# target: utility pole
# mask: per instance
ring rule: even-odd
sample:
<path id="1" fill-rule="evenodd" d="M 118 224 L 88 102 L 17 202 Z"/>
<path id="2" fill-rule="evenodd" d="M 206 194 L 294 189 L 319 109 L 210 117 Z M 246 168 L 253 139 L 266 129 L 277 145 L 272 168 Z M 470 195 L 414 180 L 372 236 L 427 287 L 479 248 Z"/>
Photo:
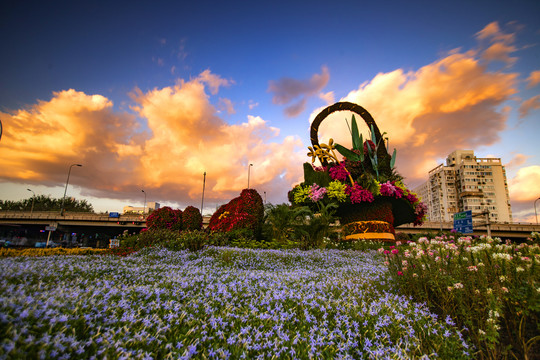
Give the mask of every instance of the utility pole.
<path id="1" fill-rule="evenodd" d="M 204 200 L 205 184 L 206 176 L 206 172 L 204 172 L 203 177 L 203 185 L 202 196 L 201 207 L 200 212 L 201 210 L 201 216 L 203 213 Z"/>
<path id="2" fill-rule="evenodd" d="M 250 163 L 248 167 L 248 180 L 247 189 L 249 189 L 250 177 L 250 168 L 254 165 Z"/>

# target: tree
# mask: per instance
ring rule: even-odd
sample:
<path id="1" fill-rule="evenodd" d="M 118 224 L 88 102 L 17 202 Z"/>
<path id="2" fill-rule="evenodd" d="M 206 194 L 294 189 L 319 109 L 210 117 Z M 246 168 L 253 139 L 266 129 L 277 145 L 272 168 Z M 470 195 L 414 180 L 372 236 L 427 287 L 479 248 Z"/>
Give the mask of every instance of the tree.
<path id="1" fill-rule="evenodd" d="M 53 198 L 49 195 L 40 195 L 38 196 L 32 197 L 18 201 L 10 201 L 8 200 L 4 201 L 0 200 L 0 211 L 31 211 L 33 202 L 33 211 L 61 211 L 62 198 L 57 199 Z M 65 198 L 64 209 L 69 212 L 94 212 L 93 206 L 85 200 L 77 200 L 74 198 Z"/>

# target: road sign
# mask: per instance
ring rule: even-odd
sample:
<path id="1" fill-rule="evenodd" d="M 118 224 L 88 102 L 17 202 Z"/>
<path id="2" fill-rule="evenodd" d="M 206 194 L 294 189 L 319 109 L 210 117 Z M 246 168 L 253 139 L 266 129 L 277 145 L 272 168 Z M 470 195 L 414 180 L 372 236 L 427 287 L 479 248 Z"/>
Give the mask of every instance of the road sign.
<path id="1" fill-rule="evenodd" d="M 117 212 L 110 212 L 109 215 L 110 218 L 119 218 L 119 213 Z"/>
<path id="2" fill-rule="evenodd" d="M 473 233 L 472 213 L 471 209 L 467 211 L 454 214 L 454 222 L 453 229 L 457 232 L 466 234 L 467 233 Z"/>
<path id="3" fill-rule="evenodd" d="M 48 231 L 56 231 L 56 227 L 54 226 L 46 226 L 45 230 Z"/>

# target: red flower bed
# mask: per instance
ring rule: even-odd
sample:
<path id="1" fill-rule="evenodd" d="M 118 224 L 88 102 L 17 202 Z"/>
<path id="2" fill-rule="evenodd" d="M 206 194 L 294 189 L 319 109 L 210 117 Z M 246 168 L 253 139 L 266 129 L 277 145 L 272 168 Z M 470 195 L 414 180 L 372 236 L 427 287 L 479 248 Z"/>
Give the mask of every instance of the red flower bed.
<path id="1" fill-rule="evenodd" d="M 178 230 L 182 230 L 182 210 L 174 210 L 169 207 L 163 207 L 152 212 L 148 217 L 146 223 L 148 229 L 163 229 Z"/>
<path id="2" fill-rule="evenodd" d="M 226 232 L 239 229 L 247 229 L 251 230 L 256 234 L 261 230 L 264 212 L 262 197 L 253 189 L 244 189 L 241 193 L 239 197 L 233 199 L 227 204 L 223 205 L 215 212 L 210 220 L 209 229 L 215 231 Z"/>

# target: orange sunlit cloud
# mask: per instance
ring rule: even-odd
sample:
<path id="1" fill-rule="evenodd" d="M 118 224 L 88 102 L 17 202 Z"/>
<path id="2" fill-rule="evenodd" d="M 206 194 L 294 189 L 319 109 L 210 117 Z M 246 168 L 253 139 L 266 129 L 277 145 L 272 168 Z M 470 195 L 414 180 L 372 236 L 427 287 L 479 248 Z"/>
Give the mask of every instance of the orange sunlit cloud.
<path id="1" fill-rule="evenodd" d="M 518 171 L 516 176 L 509 182 L 509 190 L 512 200 L 518 202 L 526 202 L 531 203 L 540 196 L 540 166 L 536 165 L 532 166 L 524 167 Z"/>
<path id="2" fill-rule="evenodd" d="M 399 69 L 389 73 L 381 73 L 341 100 L 359 104 L 366 108 L 375 119 L 381 131 L 389 133 L 390 149 L 397 148 L 397 168 L 409 184 L 417 184 L 421 181 L 425 181 L 427 172 L 438 165 L 438 161 L 456 149 L 474 149 L 484 145 L 490 145 L 499 141 L 499 133 L 505 128 L 508 108 L 501 109 L 501 105 L 516 93 L 517 79 L 518 74 L 490 71 L 482 59 L 483 53 L 479 51 L 461 52 L 454 50 L 445 57 L 421 68 L 417 71 L 405 72 Z M 322 125 L 318 137 L 325 139 L 331 137 L 343 142 L 350 142 L 349 129 L 340 114 L 331 126 Z M 491 24 L 478 35 L 484 39 L 497 39 L 505 44 L 514 37 L 500 33 L 497 26 Z M 364 137 L 367 133 L 367 129 L 364 125 Z"/>
<path id="3" fill-rule="evenodd" d="M 48 184 L 58 184 L 64 181 L 66 163 L 81 163 L 85 166 L 71 176 L 78 177 L 77 184 L 85 188 L 89 195 L 110 197 L 113 191 L 119 197 L 127 197 L 143 188 L 155 198 L 176 202 L 194 203 L 200 199 L 203 172 L 207 172 L 207 201 L 227 201 L 247 186 L 247 165 L 253 162 L 251 186 L 261 186 L 270 191 L 278 191 L 277 187 L 297 181 L 300 177 L 304 151 L 297 152 L 304 146 L 297 137 L 286 137 L 280 144 L 271 140 L 279 134 L 279 129 L 269 127 L 261 117 L 250 116 L 245 123 L 230 125 L 218 116 L 218 111 L 209 101 L 205 85 L 212 91 L 232 83 L 206 71 L 191 81 L 179 81 L 177 85 L 144 92 L 134 90 L 133 98 L 136 103 L 133 109 L 147 124 L 147 130 L 140 126 L 134 115 L 113 110 L 111 101 L 101 95 L 89 95 L 73 90 L 57 92 L 49 102 L 41 101 L 30 108 L 9 113 L 0 113 L 5 132 L 2 141 L 3 155 L 0 159 L 0 178 L 9 181 L 22 179 Z"/>
<path id="4" fill-rule="evenodd" d="M 540 84 L 540 70 L 536 70 L 538 71 L 533 71 L 527 79 L 528 84 L 528 88 L 532 88 L 539 84 Z"/>

